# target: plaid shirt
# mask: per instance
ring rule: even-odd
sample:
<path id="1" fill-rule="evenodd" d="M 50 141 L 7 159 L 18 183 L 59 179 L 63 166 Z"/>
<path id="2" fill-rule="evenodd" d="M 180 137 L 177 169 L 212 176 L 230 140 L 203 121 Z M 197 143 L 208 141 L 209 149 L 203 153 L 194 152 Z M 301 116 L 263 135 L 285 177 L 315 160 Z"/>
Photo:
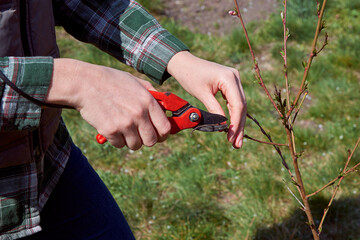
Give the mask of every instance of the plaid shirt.
<path id="1" fill-rule="evenodd" d="M 166 68 L 168 62 L 173 55 L 180 51 L 187 50 L 186 46 L 163 28 L 159 24 L 146 10 L 135 1 L 115 0 L 99 0 L 95 1 L 71 0 L 53 0 L 53 5 L 56 23 L 64 27 L 68 32 L 81 41 L 91 43 L 125 63 L 133 67 L 138 71 L 144 73 L 154 81 L 160 84 L 169 77 Z M 41 230 L 40 223 L 40 211 L 47 200 L 63 171 L 69 156 L 71 139 L 62 121 L 55 135 L 54 141 L 45 154 L 43 161 L 44 166 L 42 170 L 34 163 L 3 169 L 0 169 L 0 240 L 9 239 L 14 239 L 30 235 Z M 40 100 L 44 100 L 52 77 L 53 61 L 52 57 L 5 57 L 0 59 L 0 70 L 15 84 L 30 95 Z M 0 96 L 1 100 L 0 119 L 0 131 L 31 129 L 35 129 L 40 125 L 41 108 L 24 99 L 6 85 L 0 81 Z M 17 224 L 10 227 L 4 227 L 8 222 Z M 18 196 L 15 198 L 7 197 L 11 195 Z"/>

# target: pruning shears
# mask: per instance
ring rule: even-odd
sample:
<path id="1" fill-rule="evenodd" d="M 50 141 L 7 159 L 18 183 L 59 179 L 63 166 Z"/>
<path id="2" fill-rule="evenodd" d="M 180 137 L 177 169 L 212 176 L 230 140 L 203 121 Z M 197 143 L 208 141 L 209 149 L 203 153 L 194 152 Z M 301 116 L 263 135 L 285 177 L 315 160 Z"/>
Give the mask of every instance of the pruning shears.
<path id="1" fill-rule="evenodd" d="M 208 112 L 195 107 L 185 100 L 179 97 L 174 94 L 169 92 L 165 92 L 149 91 L 152 95 L 157 101 L 164 111 L 168 111 L 173 114 L 167 119 L 171 122 L 171 127 L 170 134 L 175 134 L 182 130 L 192 128 L 196 130 L 207 132 L 211 132 L 222 131 L 226 130 L 228 126 L 226 125 L 227 118 L 221 115 Z M 100 134 L 99 133 L 96 137 L 98 143 L 101 144 L 105 143 L 107 141 L 105 137 Z"/>

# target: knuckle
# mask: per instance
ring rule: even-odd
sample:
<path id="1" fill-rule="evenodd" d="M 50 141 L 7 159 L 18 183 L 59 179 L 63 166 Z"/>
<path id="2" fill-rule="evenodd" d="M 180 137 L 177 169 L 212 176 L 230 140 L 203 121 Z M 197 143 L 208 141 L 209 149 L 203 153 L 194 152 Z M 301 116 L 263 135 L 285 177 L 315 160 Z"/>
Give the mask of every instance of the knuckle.
<path id="1" fill-rule="evenodd" d="M 135 107 L 131 108 L 131 116 L 135 119 L 139 119 L 143 117 L 144 116 L 144 112 L 145 112 L 143 108 L 139 106 L 137 107 Z"/>
<path id="2" fill-rule="evenodd" d="M 143 81 L 143 85 L 147 88 L 152 88 L 153 86 L 151 83 L 147 81 Z"/>
<path id="3" fill-rule="evenodd" d="M 100 133 L 104 136 L 108 136 L 108 137 L 116 135 L 118 131 L 117 130 L 114 126 L 115 125 L 109 124 L 104 124 L 104 125 L 100 131 L 98 132 Z"/>
<path id="4" fill-rule="evenodd" d="M 140 142 L 135 142 L 135 143 L 127 145 L 129 149 L 134 150 L 134 151 L 138 150 L 142 147 L 142 143 Z"/>
<path id="5" fill-rule="evenodd" d="M 145 146 L 150 147 L 154 146 L 158 141 L 158 138 L 155 136 L 156 137 L 150 140 L 148 140 L 145 142 L 144 143 Z"/>
<path id="6" fill-rule="evenodd" d="M 225 78 L 229 79 L 233 78 L 231 79 L 240 79 L 240 75 L 237 69 L 233 68 L 228 67 L 230 68 L 226 69 L 228 70 L 223 73 Z"/>
<path id="7" fill-rule="evenodd" d="M 237 104 L 238 105 L 233 107 L 237 108 L 240 113 L 244 113 L 247 112 L 247 106 L 245 102 L 240 102 Z"/>
<path id="8" fill-rule="evenodd" d="M 163 142 L 167 139 L 168 135 L 163 136 L 159 137 L 158 142 Z"/>
<path id="9" fill-rule="evenodd" d="M 235 83 L 237 78 L 236 76 L 233 72 L 229 70 L 230 71 L 225 71 L 220 74 L 220 76 L 218 76 L 218 79 L 221 79 L 223 83 L 223 84 L 227 85 L 234 84 L 234 81 Z"/>
<path id="10" fill-rule="evenodd" d="M 239 75 L 239 71 L 238 70 L 234 68 L 230 68 L 230 69 L 234 74 Z"/>
<path id="11" fill-rule="evenodd" d="M 126 145 L 122 142 L 120 143 L 112 143 L 113 146 L 120 149 L 121 148 L 122 148 Z"/>
<path id="12" fill-rule="evenodd" d="M 140 130 L 139 128 L 139 132 L 142 139 L 143 144 L 148 147 L 150 147 L 156 144 L 158 140 L 158 136 L 157 136 L 156 132 L 151 124 L 150 124 L 143 126 Z"/>
<path id="13" fill-rule="evenodd" d="M 134 120 L 138 118 L 130 118 L 132 117 L 128 118 L 122 119 L 121 124 L 119 121 L 119 128 L 118 126 L 119 131 L 124 132 L 130 131 L 129 130 L 134 128 L 135 124 Z"/>
<path id="14" fill-rule="evenodd" d="M 169 134 L 171 130 L 171 125 L 169 121 L 167 121 L 169 120 L 165 121 L 162 125 L 161 129 L 159 129 L 158 133 L 161 138 L 166 136 L 169 135 Z"/>

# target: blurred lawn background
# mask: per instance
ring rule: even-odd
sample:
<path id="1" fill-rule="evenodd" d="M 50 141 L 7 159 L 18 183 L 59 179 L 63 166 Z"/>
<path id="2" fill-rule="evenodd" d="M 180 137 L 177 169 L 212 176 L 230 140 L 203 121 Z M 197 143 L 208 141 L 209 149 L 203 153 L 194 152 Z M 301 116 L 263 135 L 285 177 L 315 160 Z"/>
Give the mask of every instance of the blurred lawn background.
<path id="1" fill-rule="evenodd" d="M 225 133 L 208 133 L 184 131 L 151 148 L 143 148 L 135 152 L 127 149 L 116 149 L 108 144 L 99 146 L 95 140 L 96 131 L 82 119 L 76 111 L 65 110 L 63 116 L 75 142 L 83 151 L 111 191 L 138 239 L 312 239 L 307 225 L 305 216 L 296 200 L 291 196 L 283 180 L 287 182 L 289 188 L 296 192 L 277 154 L 272 147 L 245 140 L 243 149 L 234 150 L 227 141 Z M 309 194 L 337 176 L 347 160 L 347 149 L 352 149 L 360 133 L 360 2 L 351 0 L 335 0 L 329 2 L 325 13 L 326 28 L 319 40 L 321 44 L 325 30 L 329 35 L 329 44 L 314 61 L 309 76 L 309 94 L 297 119 L 295 130 L 298 152 L 305 151 L 300 160 L 301 171 Z M 275 112 L 254 77 L 245 38 L 239 25 L 232 33 L 222 38 L 195 33 L 162 15 L 165 0 L 148 1 L 142 0 L 142 4 L 157 17 L 164 27 L 187 44 L 195 55 L 223 64 L 238 68 L 240 72 L 248 104 L 248 110 L 272 136 L 275 142 L 286 142 L 286 135 Z M 288 25 L 291 35 L 289 41 L 288 54 L 291 88 L 294 95 L 299 86 L 303 71 L 302 62 L 307 59 L 316 24 L 316 0 L 293 0 L 289 2 Z M 280 52 L 282 45 L 282 27 L 280 9 L 266 20 L 248 23 L 248 31 L 260 64 L 264 81 L 272 91 L 274 83 L 280 88 L 285 88 Z M 359 173 L 354 173 L 345 179 L 324 224 L 322 239 L 360 239 L 360 198 Z M 62 57 L 68 57 L 125 70 L 145 79 L 147 78 L 91 46 L 76 41 L 59 28 L 57 34 Z M 331 187 L 310 200 L 317 224 L 332 194 Z M 199 107 L 204 108 L 201 103 L 181 89 L 174 79 L 170 79 L 162 86 L 155 86 L 160 90 L 173 92 Z M 245 133 L 256 138 L 265 140 L 256 125 L 248 119 Z M 350 166 L 360 161 L 360 150 L 358 150 Z M 284 149 L 286 159 L 291 166 L 290 157 Z M 226 106 L 220 95 L 218 100 Z"/>

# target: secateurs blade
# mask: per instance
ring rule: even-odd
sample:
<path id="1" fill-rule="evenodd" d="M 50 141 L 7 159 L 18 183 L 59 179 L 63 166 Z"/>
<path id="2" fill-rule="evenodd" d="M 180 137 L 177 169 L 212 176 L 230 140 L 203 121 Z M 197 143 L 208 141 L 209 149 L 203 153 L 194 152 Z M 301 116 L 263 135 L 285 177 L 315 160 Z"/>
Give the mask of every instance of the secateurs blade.
<path id="1" fill-rule="evenodd" d="M 173 114 L 167 118 L 171 124 L 170 134 L 175 134 L 182 130 L 192 128 L 199 131 L 210 132 L 222 131 L 227 129 L 227 123 L 226 125 L 227 118 L 221 115 L 217 114 L 210 113 L 203 110 L 197 108 L 193 106 L 185 100 L 179 97 L 172 93 L 168 92 L 163 92 L 149 91 L 152 95 L 157 101 L 164 111 L 168 111 Z M 98 143 L 102 144 L 106 142 L 106 138 L 99 134 L 98 134 L 96 138 Z"/>

